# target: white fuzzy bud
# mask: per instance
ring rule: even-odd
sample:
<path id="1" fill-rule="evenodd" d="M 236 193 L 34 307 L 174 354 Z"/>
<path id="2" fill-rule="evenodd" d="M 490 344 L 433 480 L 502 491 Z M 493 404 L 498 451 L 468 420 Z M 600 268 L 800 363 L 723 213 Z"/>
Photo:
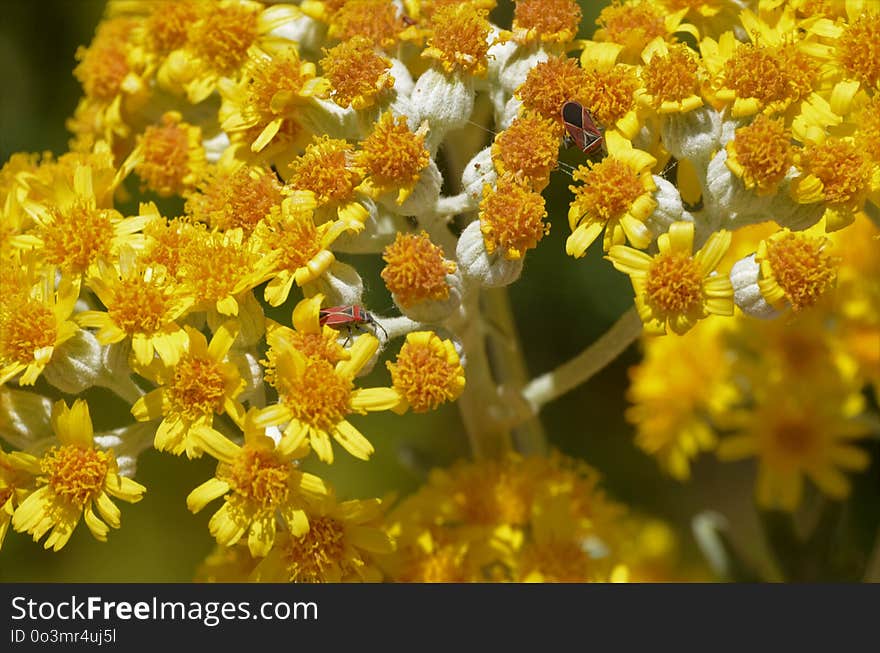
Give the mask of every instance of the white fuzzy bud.
<path id="1" fill-rule="evenodd" d="M 136 475 L 137 458 L 142 452 L 152 448 L 157 426 L 155 422 L 139 422 L 112 430 L 95 434 L 94 440 L 97 445 L 104 449 L 113 449 L 120 473 L 123 477 L 132 478 Z"/>
<path id="2" fill-rule="evenodd" d="M 429 126 L 429 131 L 426 138 L 426 146 L 430 152 L 435 153 L 446 134 L 450 131 L 461 128 L 467 124 L 474 109 L 475 91 L 472 77 L 456 74 L 447 74 L 433 67 L 425 71 L 417 80 L 410 97 L 417 116 L 416 125 L 426 120 Z"/>
<path id="3" fill-rule="evenodd" d="M 401 306 L 396 295 L 392 292 L 392 298 L 402 314 L 414 321 L 429 324 L 438 324 L 443 322 L 459 308 L 461 302 L 462 288 L 462 281 L 458 271 L 446 275 L 446 282 L 449 289 L 449 297 L 444 300 L 426 300 L 407 306 Z"/>
<path id="4" fill-rule="evenodd" d="M 463 190 L 475 209 L 482 198 L 484 185 L 489 184 L 493 186 L 497 183 L 498 175 L 493 163 L 490 147 L 486 147 L 475 155 L 463 169 L 461 184 Z"/>
<path id="5" fill-rule="evenodd" d="M 502 110 L 496 115 L 496 124 L 499 131 L 502 131 L 510 127 L 510 126 L 517 117 L 523 105 L 522 101 L 515 97 L 510 97 L 504 105 Z"/>
<path id="6" fill-rule="evenodd" d="M 25 450 L 32 446 L 37 440 L 52 433 L 51 422 L 52 401 L 48 398 L 32 392 L 16 390 L 8 386 L 0 386 L 0 414 L 4 415 L 0 422 L 0 439 L 19 450 Z"/>
<path id="7" fill-rule="evenodd" d="M 657 206 L 653 213 L 646 219 L 645 223 L 655 238 L 660 235 L 667 232 L 672 223 L 684 220 L 692 221 L 692 217 L 684 211 L 682 200 L 678 189 L 674 184 L 663 178 L 654 174 L 653 178 L 658 190 L 654 194 Z"/>
<path id="8" fill-rule="evenodd" d="M 529 73 L 536 65 L 547 60 L 550 56 L 543 49 L 532 46 L 524 47 L 516 45 L 514 49 L 505 59 L 498 72 L 498 80 L 503 89 L 509 94 L 513 94 L 526 80 Z"/>
<path id="9" fill-rule="evenodd" d="M 269 36 L 290 41 L 296 44 L 301 53 L 305 51 L 317 54 L 321 52 L 321 48 L 326 42 L 327 25 L 305 15 L 300 14 L 285 22 L 271 31 Z M 265 10 L 263 16 L 270 21 L 280 19 L 284 13 L 290 13 L 291 7 L 287 5 L 276 5 Z M 277 18 L 273 14 L 280 14 Z"/>
<path id="10" fill-rule="evenodd" d="M 509 285 L 518 279 L 522 271 L 524 258 L 513 260 L 506 259 L 497 251 L 491 255 L 487 252 L 479 220 L 475 220 L 465 228 L 459 239 L 456 251 L 459 266 L 463 275 L 478 282 L 485 287 L 500 287 Z"/>
<path id="11" fill-rule="evenodd" d="M 388 211 L 383 207 L 377 206 L 371 199 L 363 199 L 360 203 L 367 208 L 368 216 L 364 223 L 364 230 L 358 233 L 352 232 L 346 232 L 339 236 L 332 246 L 333 252 L 339 252 L 359 254 L 373 254 L 381 252 L 384 247 L 394 240 L 398 231 L 405 229 L 406 225 L 403 217 Z"/>
<path id="12" fill-rule="evenodd" d="M 703 198 L 707 212 L 714 214 L 719 220 L 719 227 L 732 230 L 748 225 L 762 222 L 770 219 L 770 197 L 762 197 L 747 189 L 741 180 L 729 170 L 726 164 L 727 152 L 722 147 L 710 161 L 706 171 L 706 192 Z"/>
<path id="13" fill-rule="evenodd" d="M 310 98 L 309 102 L 303 106 L 297 117 L 298 121 L 308 130 L 317 134 L 324 134 L 334 138 L 355 140 L 361 137 L 360 128 L 357 112 L 350 107 L 342 108 L 334 102 L 317 98 Z"/>
<path id="14" fill-rule="evenodd" d="M 751 317 L 762 319 L 774 319 L 781 314 L 767 302 L 760 291 L 758 284 L 760 276 L 760 267 L 755 258 L 755 253 L 736 262 L 733 266 L 730 273 L 730 277 L 734 290 L 734 302 L 745 314 Z"/>
<path id="15" fill-rule="evenodd" d="M 397 193 L 386 193 L 379 197 L 379 201 L 385 208 L 394 213 L 405 216 L 431 212 L 435 206 L 440 194 L 443 178 L 433 158 L 426 167 L 420 172 L 420 176 L 411 193 L 402 204 L 398 205 L 396 201 Z"/>
<path id="16" fill-rule="evenodd" d="M 358 305 L 362 304 L 363 288 L 363 281 L 355 268 L 336 260 L 323 274 L 310 285 L 314 287 L 314 292 L 309 292 L 309 296 L 319 293 L 325 295 L 325 306 L 341 306 Z"/>
<path id="17" fill-rule="evenodd" d="M 52 360 L 44 370 L 43 374 L 48 382 L 66 394 L 76 395 L 82 393 L 86 389 L 99 383 L 99 378 L 104 371 L 102 360 L 103 349 L 91 331 L 79 330 L 72 337 L 60 345 L 53 353 Z"/>
<path id="18" fill-rule="evenodd" d="M 721 132 L 721 119 L 718 113 L 709 107 L 703 107 L 681 114 L 673 114 L 664 117 L 661 131 L 663 143 L 667 150 L 678 160 L 687 159 L 691 161 L 697 169 L 705 167 L 711 156 L 719 147 Z"/>
<path id="19" fill-rule="evenodd" d="M 220 160 L 223 154 L 231 144 L 227 133 L 221 130 L 215 135 L 203 139 L 202 144 L 205 149 L 206 159 L 208 163 L 215 164 Z"/>

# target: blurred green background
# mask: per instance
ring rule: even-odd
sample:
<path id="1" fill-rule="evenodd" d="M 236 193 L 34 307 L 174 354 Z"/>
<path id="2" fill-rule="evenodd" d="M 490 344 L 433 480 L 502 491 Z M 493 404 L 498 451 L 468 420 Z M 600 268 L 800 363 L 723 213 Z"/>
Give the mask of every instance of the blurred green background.
<path id="1" fill-rule="evenodd" d="M 628 368 L 638 360 L 638 347 L 631 347 L 622 357 L 583 386 L 548 406 L 542 416 L 554 446 L 595 466 L 604 474 L 609 493 L 641 512 L 668 520 L 679 531 L 684 557 L 693 562 L 700 560 L 690 532 L 690 519 L 709 507 L 723 512 L 732 524 L 733 539 L 749 557 L 767 564 L 752 504 L 753 462 L 719 465 L 708 455 L 695 464 L 693 481 L 685 486 L 663 476 L 653 460 L 632 446 L 632 429 L 623 421 Z M 185 507 L 185 497 L 193 488 L 213 475 L 214 465 L 208 457 L 194 462 L 149 450 L 140 460 L 137 479 L 148 487 L 144 500 L 134 505 L 122 504 L 122 529 L 111 533 L 107 544 L 96 542 L 81 523 L 69 544 L 58 554 L 48 553 L 25 536 L 10 531 L 0 555 L 0 581 L 189 581 L 197 565 L 214 546 L 206 524 L 219 501 L 194 517 Z M 0 163 L 17 151 L 65 151 L 68 138 L 63 122 L 73 111 L 81 89 L 72 74 L 76 46 L 89 43 L 105 3 L 94 0 L 44 0 L 37 4 L 18 0 L 4 3 L 0 34 L 0 76 L 4 90 L 0 110 Z M 630 282 L 600 258 L 599 248 L 593 247 L 585 259 L 575 260 L 564 255 L 569 178 L 558 172 L 546 193 L 552 229 L 536 251 L 529 254 L 521 280 L 509 289 L 512 303 L 531 375 L 542 373 L 569 358 L 604 332 L 631 303 Z M 456 408 L 448 406 L 433 414 L 396 416 L 389 413 L 353 419 L 377 448 L 371 461 L 360 462 L 340 450 L 332 467 L 313 462 L 310 469 L 334 482 L 343 498 L 361 498 L 413 491 L 423 481 L 424 465 L 445 465 L 467 454 L 467 443 Z M 99 390 L 87 394 L 97 429 L 117 426 L 129 419 L 126 407 L 112 395 Z M 391 304 L 378 277 L 379 261 L 351 258 L 371 287 L 370 306 L 384 307 Z M 592 31 L 595 16 L 605 3 L 584 2 L 583 37 Z M 381 363 L 362 385 L 383 385 L 388 379 Z M 499 17 L 509 13 L 513 3 L 501 2 Z M 566 161 L 577 165 L 577 157 L 567 152 Z M 43 384 L 36 389 L 55 393 Z"/>

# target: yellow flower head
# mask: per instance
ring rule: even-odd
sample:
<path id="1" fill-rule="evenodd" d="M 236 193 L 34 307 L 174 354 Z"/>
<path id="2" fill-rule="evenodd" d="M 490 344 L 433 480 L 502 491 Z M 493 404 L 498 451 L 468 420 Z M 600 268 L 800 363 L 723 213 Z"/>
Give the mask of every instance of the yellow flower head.
<path id="1" fill-rule="evenodd" d="M 188 38 L 190 27 L 199 18 L 198 3 L 194 0 L 162 0 L 149 3 L 150 12 L 142 27 L 143 41 L 149 53 L 158 58 L 166 56 L 171 52 L 184 46 Z"/>
<path id="2" fill-rule="evenodd" d="M 645 64 L 639 73 L 644 86 L 644 93 L 639 96 L 639 101 L 649 106 L 659 114 L 685 113 L 701 106 L 704 102 L 700 96 L 702 77 L 702 70 L 696 57 L 686 45 L 669 45 L 663 40 L 658 38 L 651 42 L 641 54 Z"/>
<path id="3" fill-rule="evenodd" d="M 209 345 L 205 335 L 191 327 L 185 326 L 186 350 L 174 364 L 139 368 L 141 375 L 152 377 L 159 386 L 136 401 L 130 411 L 138 421 L 148 421 L 162 418 L 153 441 L 157 450 L 179 455 L 185 452 L 189 458 L 199 457 L 202 453 L 194 430 L 203 427 L 212 427 L 214 415 L 226 413 L 239 423 L 245 411 L 236 399 L 246 387 L 235 364 L 229 360 L 229 351 L 239 332 L 238 326 L 232 321 L 217 329 Z"/>
<path id="4" fill-rule="evenodd" d="M 277 390 L 280 402 L 265 409 L 259 418 L 264 425 L 287 424 L 284 431 L 285 447 L 296 449 L 307 441 L 322 462 L 333 463 L 331 438 L 357 458 L 367 461 L 374 450 L 372 444 L 346 418 L 350 413 L 364 414 L 368 411 L 387 410 L 398 404 L 399 397 L 392 388 L 355 388 L 354 379 L 376 352 L 379 344 L 377 339 L 369 333 L 358 337 L 350 348 L 350 358 L 337 362 L 335 366 L 326 360 L 307 356 L 293 348 L 292 342 L 279 337 L 267 353 L 265 380 Z"/>
<path id="5" fill-rule="evenodd" d="M 509 127 L 496 136 L 491 149 L 493 162 L 496 169 L 501 174 L 508 172 L 521 175 L 529 179 L 536 190 L 543 189 L 549 182 L 550 172 L 557 167 L 557 162 L 561 130 L 558 120 L 544 117 L 537 113 L 525 111 L 516 118 Z"/>
<path id="6" fill-rule="evenodd" d="M 401 395 L 401 403 L 395 410 L 402 412 L 411 407 L 414 412 L 424 412 L 436 409 L 440 404 L 457 399 L 465 388 L 465 375 L 453 343 L 449 340 L 442 340 L 430 330 L 409 333 L 395 361 L 386 363 L 392 379 L 392 386 Z"/>
<path id="7" fill-rule="evenodd" d="M 783 120 L 770 118 L 761 114 L 749 125 L 739 128 L 735 132 L 735 138 L 726 144 L 727 159 L 724 161 L 733 174 L 742 179 L 746 188 L 755 190 L 758 195 L 774 194 L 793 163 L 794 152 L 789 131 L 785 128 Z"/>
<path id="8" fill-rule="evenodd" d="M 515 5 L 512 28 L 512 33 L 514 40 L 521 44 L 527 44 L 531 42 L 569 44 L 577 34 L 582 16 L 581 7 L 572 0 L 518 0 Z"/>
<path id="9" fill-rule="evenodd" d="M 339 343 L 339 331 L 328 325 L 320 325 L 320 309 L 325 297 L 320 293 L 302 300 L 293 309 L 292 320 L 294 330 L 272 322 L 267 328 L 267 344 L 276 350 L 285 346 L 293 348 L 307 357 L 325 360 L 333 366 L 340 361 L 350 359 L 352 354 Z M 286 345 L 276 344 L 285 339 Z"/>
<path id="10" fill-rule="evenodd" d="M 285 533 L 279 537 L 271 551 L 255 570 L 252 577 L 261 582 L 332 582 L 380 582 L 382 577 L 373 557 L 394 551 L 394 541 L 379 527 L 383 509 L 379 499 L 346 501 L 339 504 L 331 494 L 309 509 L 309 529 L 303 534 Z"/>
<path id="11" fill-rule="evenodd" d="M 857 16 L 851 16 L 849 21 L 841 26 L 842 31 L 834 44 L 834 57 L 849 78 L 854 78 L 865 84 L 868 88 L 876 90 L 880 85 L 880 25 L 880 11 L 865 11 Z M 860 3 L 852 3 L 852 7 L 857 7 Z M 850 3 L 846 3 L 849 13 Z"/>
<path id="12" fill-rule="evenodd" d="M 39 458 L 28 454 L 18 454 L 18 462 L 25 470 L 37 475 L 38 488 L 20 504 L 13 515 L 12 524 L 16 531 L 30 533 L 36 542 L 49 532 L 43 547 L 59 551 L 67 542 L 82 516 L 96 540 L 105 541 L 110 528 L 118 528 L 120 524 L 120 511 L 112 501 L 110 496 L 132 503 L 139 501 L 146 490 L 143 486 L 118 474 L 114 451 L 95 448 L 93 429 L 87 402 L 77 399 L 69 409 L 63 399 L 54 405 L 52 413 L 52 429 L 59 442 Z"/>
<path id="13" fill-rule="evenodd" d="M 241 227 L 249 236 L 259 223 L 281 204 L 282 198 L 281 185 L 273 173 L 264 168 L 244 165 L 230 171 L 217 167 L 206 170 L 198 186 L 198 191 L 188 196 L 185 208 L 187 215 L 216 229 L 224 231 Z"/>
<path id="14" fill-rule="evenodd" d="M 608 42 L 619 47 L 621 60 L 636 64 L 643 49 L 656 38 L 669 39 L 677 29 L 687 9 L 671 13 L 660 3 L 650 0 L 615 0 L 610 4 L 602 9 L 596 21 L 598 28 L 592 37 L 598 42 Z"/>
<path id="15" fill-rule="evenodd" d="M 200 128 L 182 121 L 182 116 L 177 112 L 167 112 L 162 117 L 161 124 L 148 126 L 138 138 L 138 144 L 132 156 L 136 163 L 134 170 L 142 181 L 141 192 L 148 188 L 163 197 L 186 194 L 195 188 L 196 181 L 205 163 L 205 155 Z"/>
<path id="16" fill-rule="evenodd" d="M 476 76 L 484 76 L 487 70 L 488 38 L 490 27 L 486 12 L 469 3 L 454 3 L 438 7 L 432 14 L 428 47 L 422 52 L 422 56 L 436 60 L 441 64 L 447 73 L 458 72 Z"/>
<path id="17" fill-rule="evenodd" d="M 8 454 L 0 450 L 0 549 L 1 549 L 13 517 L 15 510 L 28 495 L 33 491 L 35 478 L 33 474 L 21 468 L 21 453 L 13 452 Z M 26 453 L 24 461 L 26 467 L 28 460 Z"/>
<path id="18" fill-rule="evenodd" d="M 365 178 L 358 189 L 374 197 L 397 190 L 397 203 L 402 204 L 411 193 L 422 172 L 431 160 L 430 155 L 424 144 L 428 127 L 425 122 L 415 133 L 409 130 L 406 117 L 402 116 L 395 119 L 391 111 L 386 111 L 379 119 L 370 135 L 361 144 L 361 149 L 355 156 L 356 165 L 362 172 Z"/>
<path id="19" fill-rule="evenodd" d="M 329 19 L 330 25 L 328 32 L 329 38 L 346 41 L 356 36 L 366 37 L 384 50 L 389 51 L 400 41 L 406 28 L 397 8 L 391 0 L 349 0 L 341 3 L 335 1 L 323 3 L 332 6 Z"/>
<path id="20" fill-rule="evenodd" d="M 455 272 L 456 264 L 445 259 L 443 249 L 431 242 L 429 235 L 425 231 L 418 234 L 410 234 L 398 233 L 394 242 L 383 249 L 382 257 L 386 264 L 381 273 L 381 277 L 399 305 L 405 308 L 421 302 L 446 300 L 449 296 L 449 284 L 447 276 Z"/>
<path id="21" fill-rule="evenodd" d="M 391 61 L 377 52 L 373 43 L 369 38 L 362 36 L 355 36 L 350 39 L 328 50 L 324 50 L 324 58 L 319 62 L 329 82 L 331 90 L 330 97 L 335 103 L 344 108 L 350 106 L 358 110 L 369 108 L 375 104 L 378 96 L 383 90 L 393 88 L 394 80 L 390 73 Z"/>
<path id="22" fill-rule="evenodd" d="M 657 189 L 650 170 L 657 161 L 647 152 L 633 148 L 630 142 L 613 131 L 605 134 L 608 157 L 597 163 L 590 162 L 587 167 L 580 166 L 573 175 L 573 180 L 584 182 L 581 186 L 570 186 L 574 196 L 569 209 L 569 223 L 572 233 L 566 242 L 566 252 L 573 257 L 581 257 L 604 229 L 603 249 L 607 251 L 613 246 L 623 244 L 627 240 L 639 249 L 647 248 L 653 237 L 644 222 L 652 214 L 657 205 L 652 193 Z"/>
<path id="23" fill-rule="evenodd" d="M 587 82 L 586 73 L 578 64 L 578 60 L 562 56 L 551 56 L 545 61 L 541 61 L 529 70 L 526 80 L 516 89 L 515 96 L 521 100 L 525 109 L 536 112 L 544 117 L 556 120 L 561 124 L 561 110 L 566 101 L 583 101 L 583 88 Z"/>
<path id="24" fill-rule="evenodd" d="M 623 64 L 616 64 L 608 68 L 595 68 L 584 71 L 584 83 L 578 94 L 584 106 L 588 108 L 599 123 L 609 130 L 616 129 L 630 140 L 637 134 L 641 124 L 637 109 L 636 93 L 641 86 L 635 67 Z"/>
<path id="25" fill-rule="evenodd" d="M 169 275 L 178 281 L 181 280 L 183 258 L 191 240 L 201 238 L 205 232 L 203 226 L 186 217 L 179 217 L 168 220 L 159 213 L 157 207 L 152 204 L 141 204 L 141 214 L 148 217 L 148 221 L 143 230 L 146 242 L 145 249 L 139 256 L 139 262 L 145 266 L 163 267 Z"/>
<path id="26" fill-rule="evenodd" d="M 830 242 L 827 238 L 784 229 L 760 244 L 755 259 L 761 265 L 761 277 L 758 282 L 759 289 L 768 303 L 779 310 L 790 305 L 795 312 L 811 306 L 821 298 L 836 281 L 840 259 L 827 253 Z"/>
<path id="27" fill-rule="evenodd" d="M 733 288 L 728 276 L 715 274 L 716 268 L 730 245 L 731 233 L 723 231 L 712 234 L 702 249 L 693 254 L 694 225 L 689 222 L 675 222 L 667 232 L 658 238 L 659 253 L 653 256 L 626 246 L 616 245 L 611 248 L 608 257 L 617 269 L 629 275 L 635 292 L 636 306 L 647 334 L 666 334 L 667 328 L 680 335 L 692 328 L 696 322 L 710 314 L 733 316 Z"/>
<path id="28" fill-rule="evenodd" d="M 257 410 L 252 408 L 243 419 L 244 442 L 240 446 L 205 425 L 197 427 L 194 433 L 198 446 L 219 461 L 215 476 L 192 491 L 187 498 L 187 506 L 193 513 L 198 512 L 214 499 L 224 496 L 223 506 L 212 516 L 208 528 L 219 544 L 232 547 L 246 534 L 251 556 L 264 557 L 275 544 L 277 523 L 283 523 L 294 536 L 303 536 L 311 529 L 306 509 L 310 501 L 317 501 L 328 491 L 320 477 L 297 470 L 298 461 L 308 453 L 308 447 L 290 448 L 281 443 L 277 447 L 274 440 L 265 434 L 265 427 L 258 425 Z"/>
<path id="29" fill-rule="evenodd" d="M 505 259 L 513 260 L 521 259 L 527 250 L 536 247 L 538 242 L 549 232 L 551 226 L 543 221 L 547 216 L 544 197 L 533 190 L 527 180 L 506 173 L 500 177 L 494 187 L 488 184 L 484 186 L 479 215 L 480 227 L 487 252 L 491 255 L 498 249 Z"/>

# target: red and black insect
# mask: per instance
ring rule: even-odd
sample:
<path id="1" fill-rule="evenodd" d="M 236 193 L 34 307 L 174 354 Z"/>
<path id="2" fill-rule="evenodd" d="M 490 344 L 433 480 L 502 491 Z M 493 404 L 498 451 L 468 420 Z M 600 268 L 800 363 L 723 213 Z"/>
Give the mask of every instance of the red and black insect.
<path id="1" fill-rule="evenodd" d="M 374 317 L 361 306 L 357 305 L 344 305 L 319 309 L 319 324 L 322 326 L 326 325 L 341 331 L 344 327 L 348 332 L 348 337 L 350 338 L 353 330 L 360 330 L 363 326 L 367 324 L 375 328 L 381 329 L 387 341 L 388 335 L 384 328 Z"/>
<path id="2" fill-rule="evenodd" d="M 562 105 L 561 115 L 566 132 L 565 141 L 567 146 L 574 144 L 588 156 L 592 156 L 598 151 L 606 152 L 603 131 L 588 109 L 576 101 L 567 101 Z"/>

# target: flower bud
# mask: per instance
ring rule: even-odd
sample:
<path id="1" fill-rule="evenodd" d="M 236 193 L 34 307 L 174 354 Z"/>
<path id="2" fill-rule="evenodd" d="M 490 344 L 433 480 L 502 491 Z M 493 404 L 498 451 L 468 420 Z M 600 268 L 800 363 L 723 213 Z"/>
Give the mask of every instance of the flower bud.
<path id="1" fill-rule="evenodd" d="M 494 186 L 498 178 L 498 174 L 494 167 L 491 151 L 491 147 L 487 147 L 477 153 L 465 167 L 462 176 L 461 185 L 463 190 L 467 195 L 469 202 L 473 202 L 473 208 L 476 209 L 482 197 L 483 189 L 486 184 Z"/>
<path id="2" fill-rule="evenodd" d="M 774 319 L 780 315 L 779 311 L 772 307 L 765 299 L 759 288 L 758 281 L 760 277 L 760 267 L 755 258 L 755 253 L 736 262 L 733 266 L 730 273 L 730 277 L 734 290 L 734 302 L 745 314 L 755 318 L 764 319 Z"/>
<path id="3" fill-rule="evenodd" d="M 458 74 L 447 74 L 433 67 L 425 71 L 416 82 L 411 95 L 411 100 L 417 115 L 416 125 L 427 119 L 429 129 L 425 145 L 434 154 L 448 131 L 461 128 L 467 124 L 474 109 L 475 91 L 472 79 Z"/>
<path id="4" fill-rule="evenodd" d="M 502 287 L 512 283 L 518 279 L 522 271 L 524 257 L 517 259 L 508 259 L 501 255 L 500 249 L 491 255 L 487 252 L 479 220 L 475 220 L 467 226 L 460 236 L 456 251 L 459 266 L 463 275 L 476 281 L 486 287 Z"/>

